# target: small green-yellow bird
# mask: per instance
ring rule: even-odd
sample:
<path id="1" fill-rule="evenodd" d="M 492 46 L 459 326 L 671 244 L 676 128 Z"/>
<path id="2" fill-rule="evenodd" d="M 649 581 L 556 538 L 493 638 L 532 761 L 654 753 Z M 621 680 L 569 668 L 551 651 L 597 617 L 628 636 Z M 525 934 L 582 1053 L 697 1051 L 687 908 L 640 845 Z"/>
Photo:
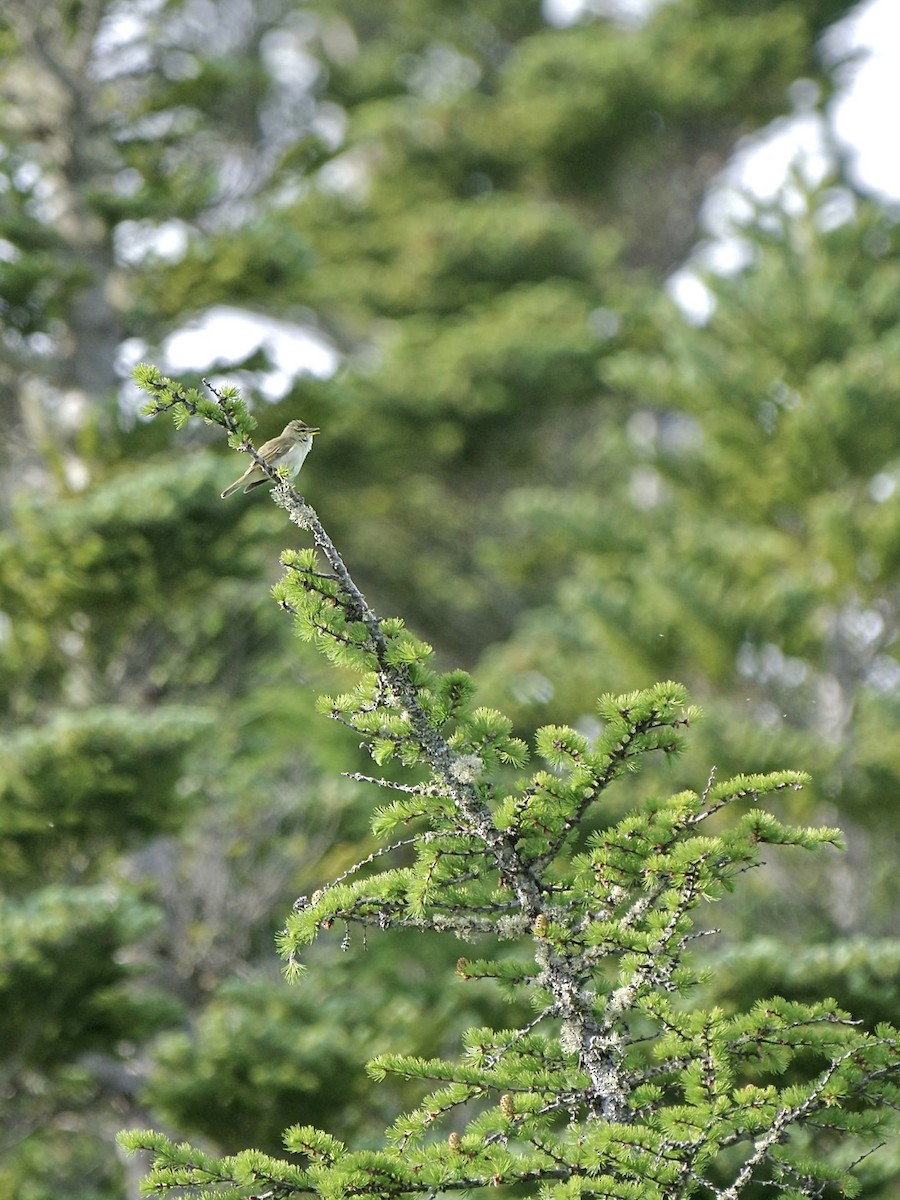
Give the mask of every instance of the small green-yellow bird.
<path id="1" fill-rule="evenodd" d="M 272 468 L 288 468 L 288 479 L 295 478 L 312 446 L 314 436 L 321 431 L 317 428 L 311 427 L 301 420 L 292 420 L 280 435 L 264 443 L 257 452 Z M 242 487 L 245 493 L 261 485 L 273 481 L 254 460 L 239 478 L 226 488 L 220 495 L 223 500 Z"/>

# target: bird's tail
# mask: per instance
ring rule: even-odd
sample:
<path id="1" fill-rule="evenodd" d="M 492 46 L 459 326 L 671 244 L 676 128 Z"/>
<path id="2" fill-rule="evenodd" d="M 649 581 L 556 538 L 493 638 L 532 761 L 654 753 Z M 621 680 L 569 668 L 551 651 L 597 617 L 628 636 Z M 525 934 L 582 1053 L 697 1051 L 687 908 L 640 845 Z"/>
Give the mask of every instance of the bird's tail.
<path id="1" fill-rule="evenodd" d="M 244 479 L 240 479 L 228 486 L 221 494 L 221 499 L 225 499 L 238 490 Z"/>

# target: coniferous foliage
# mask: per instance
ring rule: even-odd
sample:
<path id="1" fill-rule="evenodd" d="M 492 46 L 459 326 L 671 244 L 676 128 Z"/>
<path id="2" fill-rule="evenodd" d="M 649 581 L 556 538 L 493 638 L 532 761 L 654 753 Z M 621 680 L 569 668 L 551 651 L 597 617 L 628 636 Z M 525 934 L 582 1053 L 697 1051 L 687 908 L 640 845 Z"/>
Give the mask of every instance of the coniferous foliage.
<path id="1" fill-rule="evenodd" d="M 802 763 L 814 783 L 777 799 L 780 817 L 841 825 L 848 853 L 770 853 L 730 902 L 704 911 L 725 933 L 696 943 L 716 966 L 694 1001 L 744 1011 L 769 994 L 806 1002 L 830 995 L 872 1029 L 900 1012 L 898 887 L 900 752 L 898 441 L 900 225 L 841 154 L 819 187 L 799 189 L 802 165 L 770 205 L 743 195 L 733 231 L 746 247 L 746 269 L 707 280 L 717 307 L 706 326 L 689 327 L 661 288 L 689 251 L 702 264 L 723 165 L 800 120 L 836 139 L 847 70 L 832 54 L 854 0 L 668 0 L 632 22 L 593 2 L 564 26 L 540 0 L 265 0 L 76 0 L 64 5 L 7 0 L 0 12 L 0 391 L 5 443 L 0 470 L 0 926 L 3 1017 L 0 1195 L 25 1200 L 117 1200 L 138 1194 L 139 1161 L 116 1154 L 114 1131 L 123 1126 L 173 1129 L 225 1155 L 249 1144 L 277 1155 L 285 1125 L 313 1123 L 371 1147 L 394 1113 L 414 1106 L 422 1085 L 393 1076 L 369 1092 L 361 1063 L 383 1051 L 448 1055 L 467 1026 L 506 1027 L 522 1020 L 490 980 L 453 984 L 457 939 L 400 929 L 349 955 L 334 936 L 309 947 L 304 988 L 278 988 L 271 936 L 293 898 L 373 852 L 366 789 L 339 774 L 370 771 L 348 728 L 313 718 L 314 695 L 351 688 L 315 653 L 297 654 L 285 614 L 259 599 L 280 545 L 279 511 L 258 500 L 218 503 L 229 472 L 212 428 L 135 422 L 128 370 L 138 356 L 177 371 L 222 371 L 246 390 L 264 438 L 300 412 L 326 427 L 311 477 L 329 481 L 316 506 L 378 612 L 401 612 L 442 661 L 473 669 L 481 703 L 504 710 L 520 738 L 553 721 L 596 735 L 592 696 L 681 679 L 707 710 L 680 756 L 618 781 L 586 815 L 584 830 L 619 819 L 647 794 L 691 788 L 716 762 L 720 777 Z M 294 331 L 328 341 L 337 373 L 320 379 L 281 359 L 280 336 Z M 900 1146 L 864 1160 L 865 1200 L 898 1200 Z M 219 310 L 275 321 L 279 343 L 219 340 Z M 408 769 L 396 760 L 375 771 L 398 781 Z M 196 358 L 173 354 L 190 330 Z"/>
<path id="2" fill-rule="evenodd" d="M 549 1196 L 658 1197 L 750 1195 L 757 1183 L 787 1195 L 855 1194 L 854 1166 L 893 1124 L 900 1091 L 898 1033 L 886 1024 L 867 1031 L 829 999 L 808 1003 L 773 997 L 739 1012 L 697 1002 L 701 973 L 691 953 L 700 906 L 731 891 L 768 844 L 812 850 L 841 840 L 836 829 L 795 827 L 777 819 L 768 804 L 779 792 L 802 787 L 806 776 L 793 770 L 707 781 L 703 789 L 645 801 L 622 820 L 603 822 L 606 792 L 650 755 L 676 756 L 696 715 L 679 684 L 666 683 L 598 703 L 603 732 L 593 741 L 566 726 L 546 726 L 536 733 L 534 751 L 545 766 L 528 776 L 529 751 L 501 712 L 476 706 L 468 675 L 434 670 L 431 649 L 397 620 L 376 617 L 315 513 L 275 470 L 265 467 L 276 485 L 274 497 L 295 524 L 312 533 L 316 549 L 286 552 L 275 596 L 303 639 L 314 643 L 336 667 L 359 677 L 353 690 L 321 700 L 322 712 L 358 733 L 377 764 L 399 763 L 411 773 L 408 782 L 357 775 L 398 795 L 374 815 L 380 848 L 294 906 L 280 939 L 289 978 L 301 974 L 301 950 L 326 931 L 401 927 L 489 944 L 489 957 L 458 960 L 459 977 L 495 980 L 512 998 L 526 998 L 534 1015 L 506 1029 L 472 1028 L 459 1059 L 386 1054 L 368 1064 L 374 1082 L 394 1073 L 429 1090 L 418 1107 L 395 1120 L 380 1149 L 347 1147 L 329 1133 L 304 1125 L 285 1131 L 286 1160 L 251 1150 L 220 1158 L 149 1131 L 122 1134 L 123 1145 L 155 1153 L 148 1185 L 156 1191 L 221 1196 L 402 1196 L 502 1186 Z M 142 366 L 136 373 L 153 413 L 169 412 L 180 426 L 193 414 L 227 429 L 232 444 L 263 464 L 248 438 L 253 422 L 234 389 L 214 391 L 213 401 Z"/>

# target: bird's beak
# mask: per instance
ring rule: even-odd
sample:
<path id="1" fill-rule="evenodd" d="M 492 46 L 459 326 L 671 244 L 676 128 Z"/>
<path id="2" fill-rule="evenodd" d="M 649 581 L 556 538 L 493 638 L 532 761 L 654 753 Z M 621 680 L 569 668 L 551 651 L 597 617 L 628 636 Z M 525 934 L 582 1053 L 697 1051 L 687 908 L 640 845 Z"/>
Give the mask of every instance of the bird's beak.
<path id="1" fill-rule="evenodd" d="M 311 435 L 315 435 L 320 432 L 320 428 L 309 428 L 305 431 Z"/>

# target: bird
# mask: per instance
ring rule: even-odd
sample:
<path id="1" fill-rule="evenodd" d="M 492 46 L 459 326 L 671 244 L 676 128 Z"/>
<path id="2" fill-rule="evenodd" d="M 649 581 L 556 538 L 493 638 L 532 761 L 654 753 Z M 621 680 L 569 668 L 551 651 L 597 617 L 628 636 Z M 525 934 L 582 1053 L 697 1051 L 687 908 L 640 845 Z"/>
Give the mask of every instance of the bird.
<path id="1" fill-rule="evenodd" d="M 301 420 L 294 420 L 288 423 L 281 434 L 264 443 L 256 453 L 272 468 L 288 468 L 288 478 L 293 479 L 298 473 L 312 446 L 314 436 L 321 431 L 317 428 L 309 426 Z M 242 487 L 245 494 L 254 488 L 273 480 L 254 460 L 241 476 L 220 493 L 223 500 Z"/>

